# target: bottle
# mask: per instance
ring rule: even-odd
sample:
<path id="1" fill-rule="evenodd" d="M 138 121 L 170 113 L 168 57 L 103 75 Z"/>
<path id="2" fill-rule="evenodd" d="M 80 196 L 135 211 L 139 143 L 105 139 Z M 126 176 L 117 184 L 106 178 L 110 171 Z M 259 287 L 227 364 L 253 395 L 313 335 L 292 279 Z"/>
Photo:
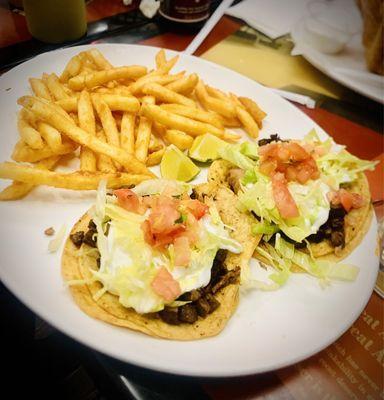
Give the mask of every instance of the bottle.
<path id="1" fill-rule="evenodd" d="M 87 27 L 85 1 L 81 0 L 23 0 L 28 28 L 32 36 L 44 42 L 51 43 L 58 43 L 75 40 L 81 37 L 86 33 Z"/>
<path id="2" fill-rule="evenodd" d="M 161 17 L 161 21 L 168 29 L 178 31 L 194 32 L 200 30 L 209 16 L 210 8 L 210 0 L 163 0 L 160 4 L 159 13 Z"/>

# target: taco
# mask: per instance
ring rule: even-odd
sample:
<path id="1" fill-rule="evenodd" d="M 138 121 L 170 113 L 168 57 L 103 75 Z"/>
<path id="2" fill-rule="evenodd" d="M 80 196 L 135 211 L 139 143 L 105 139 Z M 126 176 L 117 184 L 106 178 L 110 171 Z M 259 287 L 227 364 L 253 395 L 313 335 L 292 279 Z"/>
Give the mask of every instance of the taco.
<path id="1" fill-rule="evenodd" d="M 88 315 L 111 324 L 129 328 L 156 337 L 180 340 L 192 340 L 216 335 L 222 330 L 237 307 L 239 292 L 239 274 L 241 264 L 248 262 L 257 244 L 250 231 L 251 225 L 249 219 L 233 207 L 236 197 L 226 188 L 209 186 L 205 192 L 197 187 L 192 190 L 190 185 L 160 179 L 146 181 L 131 189 L 121 189 L 107 193 L 104 185 L 99 188 L 95 206 L 90 210 L 75 224 L 65 245 L 62 260 L 62 273 L 76 303 Z M 232 209 L 233 220 L 230 228 L 224 224 L 221 217 L 228 209 Z M 213 196 L 218 196 L 218 201 L 213 201 Z"/>
<path id="2" fill-rule="evenodd" d="M 336 145 L 330 138 L 322 142 L 313 130 L 302 140 L 281 140 L 277 134 L 258 142 L 227 146 L 221 150 L 221 159 L 214 162 L 209 169 L 208 182 L 226 186 L 238 196 L 237 207 L 254 218 L 252 233 L 262 238 L 254 256 L 278 269 L 275 281 L 279 284 L 284 283 L 292 271 L 305 271 L 322 278 L 329 276 L 352 280 L 356 275 L 356 268 L 334 265 L 350 254 L 359 244 L 369 228 L 372 216 L 372 208 L 368 183 L 363 171 L 374 168 L 374 163 L 362 160 L 348 153 L 343 146 Z"/>

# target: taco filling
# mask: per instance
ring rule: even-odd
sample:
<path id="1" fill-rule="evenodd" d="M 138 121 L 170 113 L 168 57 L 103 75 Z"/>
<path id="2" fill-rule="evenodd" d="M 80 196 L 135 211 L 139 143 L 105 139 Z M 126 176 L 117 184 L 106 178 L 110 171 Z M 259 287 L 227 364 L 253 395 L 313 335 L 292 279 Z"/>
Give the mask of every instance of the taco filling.
<path id="1" fill-rule="evenodd" d="M 71 246 L 78 249 L 80 262 L 79 269 L 85 269 L 81 265 L 90 257 L 80 255 L 92 253 L 96 266 L 87 268 L 87 273 L 80 276 L 81 280 L 69 281 L 70 286 L 98 284 L 98 291 L 93 290 L 93 300 L 97 301 L 104 297 L 113 296 L 114 301 L 124 308 L 144 317 L 148 317 L 148 324 L 157 319 L 168 325 L 195 324 L 211 315 L 220 307 L 223 300 L 223 290 L 230 285 L 239 285 L 240 266 L 227 268 L 227 251 L 238 255 L 242 250 L 242 245 L 230 236 L 231 229 L 223 223 L 214 204 L 208 205 L 191 197 L 191 186 L 174 181 L 158 180 L 148 180 L 131 189 L 119 189 L 108 193 L 102 184 L 98 191 L 97 200 L 94 208 L 89 214 L 87 222 L 77 226 L 70 235 Z"/>
<path id="2" fill-rule="evenodd" d="M 238 207 L 254 216 L 253 234 L 262 236 L 255 256 L 277 267 L 279 273 L 274 275 L 275 280 L 279 285 L 285 282 L 292 267 L 299 267 L 319 277 L 340 273 L 344 279 L 353 279 L 356 275 L 356 268 L 334 268 L 334 264 L 324 262 L 328 260 L 339 261 L 349 254 L 357 245 L 368 229 L 371 216 L 370 196 L 366 179 L 362 172 L 374 168 L 374 163 L 362 160 L 348 153 L 343 146 L 336 145 L 331 138 L 321 142 L 315 131 L 311 131 L 303 140 L 282 140 L 277 134 L 256 143 L 245 143 L 238 145 L 230 145 L 221 150 L 222 161 L 216 161 L 211 167 L 209 178 L 226 184 L 238 195 Z"/>

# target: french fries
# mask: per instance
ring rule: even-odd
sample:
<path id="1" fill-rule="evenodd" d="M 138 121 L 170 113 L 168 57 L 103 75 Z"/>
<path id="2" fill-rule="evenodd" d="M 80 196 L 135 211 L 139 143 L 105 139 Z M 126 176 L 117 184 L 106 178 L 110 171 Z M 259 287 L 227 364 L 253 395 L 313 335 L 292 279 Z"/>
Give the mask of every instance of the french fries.
<path id="1" fill-rule="evenodd" d="M 155 97 L 156 99 L 166 103 L 173 103 L 180 104 L 191 107 L 191 108 L 195 108 L 195 103 L 190 99 L 182 95 L 171 90 L 156 83 L 148 83 L 144 85 L 142 90 L 144 94 L 151 95 Z"/>
<path id="2" fill-rule="evenodd" d="M 42 138 L 39 132 L 30 125 L 29 122 L 24 119 L 20 116 L 19 115 L 18 122 L 18 128 L 20 135 L 24 142 L 28 144 L 32 149 L 41 149 L 45 146 L 44 145 Z"/>
<path id="3" fill-rule="evenodd" d="M 168 143 L 173 144 L 179 148 L 181 150 L 186 150 L 190 148 L 192 146 L 193 142 L 193 138 L 185 133 L 181 131 L 172 129 L 170 129 L 165 132 L 164 138 Z"/>
<path id="4" fill-rule="evenodd" d="M 224 131 L 219 129 L 215 126 L 188 118 L 175 114 L 169 112 L 156 105 L 143 104 L 141 110 L 141 114 L 150 119 L 155 120 L 160 123 L 172 129 L 180 130 L 194 136 L 202 135 L 206 133 L 210 133 L 216 136 L 220 137 L 224 137 Z"/>
<path id="5" fill-rule="evenodd" d="M 96 131 L 96 123 L 91 98 L 89 94 L 86 90 L 83 90 L 79 98 L 78 103 L 78 112 L 79 126 L 86 131 L 91 135 L 95 135 Z M 80 170 L 85 171 L 96 171 L 96 157 L 92 150 L 85 146 L 82 146 L 80 152 Z"/>
<path id="6" fill-rule="evenodd" d="M 103 154 L 122 164 L 127 171 L 132 171 L 133 173 L 153 175 L 145 166 L 133 156 L 127 153 L 120 148 L 103 142 L 77 126 L 73 123 L 69 123 L 69 121 L 61 115 L 55 112 L 54 108 L 42 103 L 39 99 L 26 96 L 23 98 L 19 99 L 19 104 L 29 109 L 41 118 L 41 119 L 46 121 L 60 131 L 66 134 L 73 141 L 89 148 L 95 152 Z"/>
<path id="7" fill-rule="evenodd" d="M 5 188 L 0 192 L 0 201 L 4 201 L 15 200 L 20 199 L 24 197 L 37 185 L 32 184 L 34 183 L 26 182 L 14 181 L 12 184 Z M 60 158 L 60 156 L 52 156 L 41 161 L 32 168 L 39 169 L 45 169 L 50 170 L 56 165 Z"/>
<path id="8" fill-rule="evenodd" d="M 139 124 L 137 130 L 136 138 L 135 151 L 136 158 L 144 163 L 146 161 L 147 157 L 150 140 L 151 134 L 152 121 L 144 116 L 140 116 Z M 142 108 L 146 105 L 150 105 L 155 103 L 155 99 L 151 96 L 147 96 L 143 98 L 143 103 Z"/>
<path id="9" fill-rule="evenodd" d="M 9 162 L 0 163 L 0 178 L 5 179 L 10 179 L 35 185 L 44 185 L 61 188 L 76 190 L 88 190 L 97 189 L 101 180 L 107 180 L 107 188 L 117 188 L 126 185 L 136 185 L 141 182 L 150 178 L 150 176 L 145 174 L 131 174 L 118 172 L 116 173 L 108 173 L 96 172 L 90 173 L 86 172 L 60 173 Z"/>
<path id="10" fill-rule="evenodd" d="M 69 87 L 73 90 L 78 91 L 86 88 L 90 89 L 96 86 L 99 86 L 114 80 L 123 79 L 136 79 L 146 74 L 147 70 L 145 66 L 130 66 L 126 67 L 119 67 L 87 74 L 83 76 L 78 76 L 71 78 L 68 82 Z"/>
<path id="11" fill-rule="evenodd" d="M 180 93 L 186 95 L 190 94 L 193 91 L 199 80 L 198 75 L 194 73 L 185 77 L 183 77 L 172 82 L 166 85 L 166 88 L 177 93 Z"/>
<path id="12" fill-rule="evenodd" d="M 27 95 L 20 98 L 17 103 L 22 107 L 18 115 L 18 129 L 20 137 L 14 148 L 11 156 L 15 163 L 0 163 L 0 178 L 13 179 L 13 183 L 0 192 L 0 200 L 12 200 L 24 197 L 38 184 L 71 189 L 95 189 L 101 179 L 107 179 L 110 187 L 135 184 L 155 176 L 148 168 L 160 163 L 167 146 L 172 144 L 184 151 L 192 146 L 194 137 L 209 133 L 229 142 L 236 142 L 242 135 L 226 128 L 242 128 L 251 138 L 256 138 L 266 115 L 252 99 L 235 95 L 205 84 L 196 73 L 171 72 L 180 56 L 167 59 L 164 49 L 156 53 L 154 70 L 140 65 L 114 67 L 99 50 L 94 48 L 79 53 L 70 59 L 61 73 L 42 73 L 40 77 L 29 78 L 29 82 L 34 96 Z M 64 154 L 79 159 L 79 171 L 64 174 L 53 171 Z M 32 165 L 22 165 L 16 163 L 32 163 Z"/>

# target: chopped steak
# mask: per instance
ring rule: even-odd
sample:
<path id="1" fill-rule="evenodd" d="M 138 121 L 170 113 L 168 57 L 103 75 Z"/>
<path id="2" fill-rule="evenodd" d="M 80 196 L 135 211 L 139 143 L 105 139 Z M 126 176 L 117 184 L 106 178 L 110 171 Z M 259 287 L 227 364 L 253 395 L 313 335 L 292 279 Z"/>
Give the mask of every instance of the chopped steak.
<path id="1" fill-rule="evenodd" d="M 197 312 L 200 317 L 205 318 L 210 312 L 210 305 L 208 301 L 204 298 L 200 298 L 195 302 Z"/>
<path id="2" fill-rule="evenodd" d="M 193 302 L 197 300 L 201 297 L 201 292 L 198 290 L 192 290 L 192 291 L 182 294 L 178 299 L 178 300 L 185 301 L 191 301 Z"/>
<path id="3" fill-rule="evenodd" d="M 345 238 L 344 231 L 333 231 L 331 234 L 331 239 L 330 237 L 331 242 L 334 247 L 344 247 L 345 245 Z"/>
<path id="4" fill-rule="evenodd" d="M 177 309 L 175 309 L 165 308 L 165 309 L 159 312 L 158 314 L 163 321 L 171 325 L 179 325 L 180 323 L 179 319 L 178 318 L 178 314 Z"/>
<path id="5" fill-rule="evenodd" d="M 221 276 L 217 283 L 214 284 L 211 289 L 212 293 L 216 293 L 217 292 L 221 289 L 229 285 L 237 282 L 239 278 L 240 274 L 240 267 L 238 267 L 226 273 L 226 274 Z"/>
<path id="6" fill-rule="evenodd" d="M 75 246 L 79 248 L 82 244 L 84 239 L 84 231 L 79 231 L 75 233 L 70 235 L 70 239 L 73 243 Z"/>
<path id="7" fill-rule="evenodd" d="M 232 168 L 234 169 L 229 170 L 227 178 L 229 185 L 233 192 L 237 194 L 240 190 L 241 186 L 240 187 L 240 182 L 244 175 L 244 171 L 242 169 L 236 168 Z"/>
<path id="8" fill-rule="evenodd" d="M 220 305 L 219 301 L 211 294 L 208 293 L 206 296 L 206 300 L 207 300 L 210 306 L 210 310 L 209 313 L 211 313 L 217 309 Z"/>
<path id="9" fill-rule="evenodd" d="M 195 322 L 198 318 L 198 316 L 197 311 L 194 305 L 190 304 L 187 304 L 180 307 L 178 307 L 178 318 L 180 322 L 188 323 L 191 324 Z"/>
<path id="10" fill-rule="evenodd" d="M 92 230 L 88 230 L 84 236 L 83 242 L 91 247 L 97 247 L 96 238 L 95 236 L 96 232 Z"/>

